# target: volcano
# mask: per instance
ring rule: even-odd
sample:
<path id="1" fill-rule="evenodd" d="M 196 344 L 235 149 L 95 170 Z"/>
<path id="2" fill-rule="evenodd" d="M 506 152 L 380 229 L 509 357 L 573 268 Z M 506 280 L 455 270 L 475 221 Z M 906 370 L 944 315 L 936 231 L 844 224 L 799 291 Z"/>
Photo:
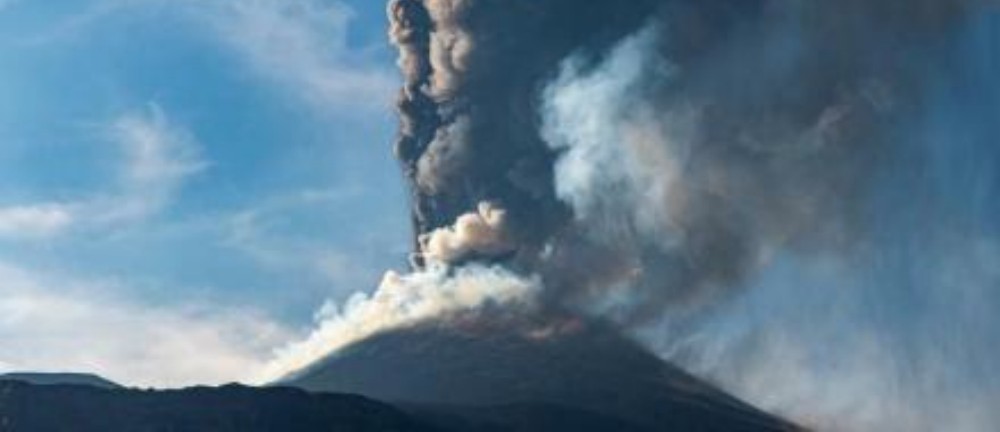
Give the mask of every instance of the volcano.
<path id="1" fill-rule="evenodd" d="M 797 431 L 803 429 L 761 411 L 661 360 L 610 326 L 574 320 L 539 326 L 501 320 L 439 320 L 412 327 L 389 330 L 355 343 L 274 386 L 261 388 L 233 385 L 172 390 L 143 390 L 78 383 L 35 384 L 20 380 L 0 380 L 0 431 L 133 431 L 137 430 L 292 431 L 451 432 L 520 432 Z"/>
<path id="2" fill-rule="evenodd" d="M 423 415 L 445 412 L 483 413 L 491 411 L 495 417 L 516 418 L 532 411 L 550 413 L 556 407 L 634 425 L 635 430 L 623 427 L 610 430 L 691 431 L 778 431 L 801 430 L 796 426 L 761 411 L 664 361 L 608 325 L 577 322 L 525 332 L 520 326 L 429 324 L 384 332 L 349 346 L 281 382 L 311 391 L 356 393 L 391 402 Z"/>

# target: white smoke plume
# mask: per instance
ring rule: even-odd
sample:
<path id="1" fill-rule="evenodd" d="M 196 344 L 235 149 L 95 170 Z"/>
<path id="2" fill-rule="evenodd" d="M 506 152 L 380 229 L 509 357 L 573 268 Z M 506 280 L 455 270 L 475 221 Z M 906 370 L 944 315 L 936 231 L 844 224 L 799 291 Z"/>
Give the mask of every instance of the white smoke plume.
<path id="1" fill-rule="evenodd" d="M 483 202 L 478 205 L 477 211 L 460 216 L 453 226 L 438 229 L 420 237 L 421 253 L 427 262 L 446 263 L 453 263 L 471 256 L 488 257 L 503 255 L 514 250 L 515 245 L 506 231 L 506 211 L 491 202 Z"/>
<path id="2" fill-rule="evenodd" d="M 653 109 L 638 97 L 644 75 L 652 71 L 668 76 L 671 72 L 669 64 L 661 63 L 647 55 L 655 42 L 655 32 L 647 30 L 629 38 L 618 47 L 606 62 L 589 74 L 583 74 L 581 66 L 572 58 L 565 64 L 561 76 L 547 88 L 544 99 L 545 119 L 543 133 L 551 147 L 561 154 L 554 168 L 556 196 L 570 204 L 577 222 L 594 229 L 585 233 L 609 242 L 620 242 L 622 235 L 630 237 L 630 226 L 660 241 L 667 241 L 677 229 L 671 227 L 672 215 L 682 204 L 680 185 L 687 140 L 672 138 L 680 135 L 682 127 L 693 122 L 691 116 L 677 115 L 671 117 L 668 124 L 660 124 L 653 116 Z"/>
<path id="3" fill-rule="evenodd" d="M 450 315 L 471 312 L 490 304 L 529 310 L 539 289 L 539 283 L 536 279 L 522 277 L 500 267 L 470 266 L 452 269 L 442 265 L 433 265 L 423 270 L 408 274 L 401 274 L 391 271 L 386 274 L 377 290 L 372 294 L 357 293 L 341 306 L 327 304 L 317 316 L 317 327 L 305 340 L 290 345 L 278 351 L 274 360 L 265 367 L 256 381 L 263 383 L 275 381 L 298 371 L 354 343 L 382 332 L 414 325 L 431 320 L 446 321 Z"/>

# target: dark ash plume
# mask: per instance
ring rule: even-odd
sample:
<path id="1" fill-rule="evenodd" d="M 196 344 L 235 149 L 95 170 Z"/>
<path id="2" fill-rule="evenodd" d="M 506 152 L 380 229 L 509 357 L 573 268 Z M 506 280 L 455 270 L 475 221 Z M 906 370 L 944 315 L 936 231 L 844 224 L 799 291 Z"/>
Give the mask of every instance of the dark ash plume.
<path id="1" fill-rule="evenodd" d="M 391 37 L 400 50 L 400 66 L 406 81 L 400 96 L 401 133 L 395 150 L 413 186 L 414 223 L 418 236 L 451 224 L 461 215 L 475 210 L 481 201 L 493 202 L 506 209 L 513 235 L 528 249 L 538 249 L 567 217 L 566 208 L 553 196 L 551 167 L 554 155 L 540 138 L 537 94 L 546 81 L 557 74 L 560 62 L 570 54 L 595 55 L 640 25 L 653 9 L 653 0 L 632 1 L 629 7 L 621 7 L 621 2 L 608 0 L 586 1 L 557 0 L 542 3 L 531 0 L 498 1 L 436 0 L 397 0 L 390 3 Z"/>
<path id="2" fill-rule="evenodd" d="M 821 2 L 748 0 L 539 1 L 533 0 L 397 0 L 391 3 L 392 31 L 406 82 L 400 97 L 401 132 L 396 150 L 412 186 L 416 235 L 424 238 L 487 202 L 505 211 L 504 231 L 516 252 L 507 265 L 525 273 L 543 275 L 546 305 L 611 317 L 623 323 L 641 323 L 676 305 L 704 304 L 730 290 L 776 249 L 815 250 L 848 248 L 864 229 L 861 221 L 871 178 L 897 146 L 889 135 L 901 117 L 919 107 L 922 72 L 910 59 L 957 24 L 972 6 L 959 1 L 917 0 Z M 417 267 L 425 265 L 418 241 Z M 472 254 L 468 259 L 495 258 Z"/>

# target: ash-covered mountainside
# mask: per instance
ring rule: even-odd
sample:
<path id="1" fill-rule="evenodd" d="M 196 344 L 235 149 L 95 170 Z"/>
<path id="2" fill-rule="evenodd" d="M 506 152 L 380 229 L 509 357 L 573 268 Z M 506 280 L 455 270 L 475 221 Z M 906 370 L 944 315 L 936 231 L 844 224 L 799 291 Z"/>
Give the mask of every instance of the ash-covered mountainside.
<path id="1" fill-rule="evenodd" d="M 609 327 L 576 321 L 525 331 L 518 326 L 500 320 L 459 323 L 435 323 L 382 333 L 341 350 L 283 383 L 314 391 L 358 393 L 397 403 L 417 413 L 448 406 L 507 406 L 530 403 L 564 407 L 615 418 L 644 430 L 657 431 L 763 431 L 796 430 L 794 426 L 760 411 L 667 363 Z"/>

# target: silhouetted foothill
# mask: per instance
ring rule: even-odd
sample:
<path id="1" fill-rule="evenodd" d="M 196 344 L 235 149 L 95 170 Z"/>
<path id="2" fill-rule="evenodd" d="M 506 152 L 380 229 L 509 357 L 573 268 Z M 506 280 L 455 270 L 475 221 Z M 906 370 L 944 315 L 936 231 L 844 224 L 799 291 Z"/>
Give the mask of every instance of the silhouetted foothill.
<path id="1" fill-rule="evenodd" d="M 57 432 L 214 431 L 220 432 L 289 431 L 430 432 L 439 430 L 428 426 L 391 406 L 356 396 L 338 395 L 313 395 L 300 390 L 276 388 L 262 389 L 232 385 L 218 388 L 197 388 L 161 391 L 126 389 L 111 389 L 74 385 L 53 385 L 37 386 L 21 382 L 0 381 L 0 432 Z"/>
<path id="2" fill-rule="evenodd" d="M 18 381 L 38 385 L 83 385 L 111 389 L 122 388 L 119 384 L 99 376 L 91 374 L 79 373 L 48 373 L 26 372 L 17 372 L 13 373 L 0 374 L 0 381 Z"/>

